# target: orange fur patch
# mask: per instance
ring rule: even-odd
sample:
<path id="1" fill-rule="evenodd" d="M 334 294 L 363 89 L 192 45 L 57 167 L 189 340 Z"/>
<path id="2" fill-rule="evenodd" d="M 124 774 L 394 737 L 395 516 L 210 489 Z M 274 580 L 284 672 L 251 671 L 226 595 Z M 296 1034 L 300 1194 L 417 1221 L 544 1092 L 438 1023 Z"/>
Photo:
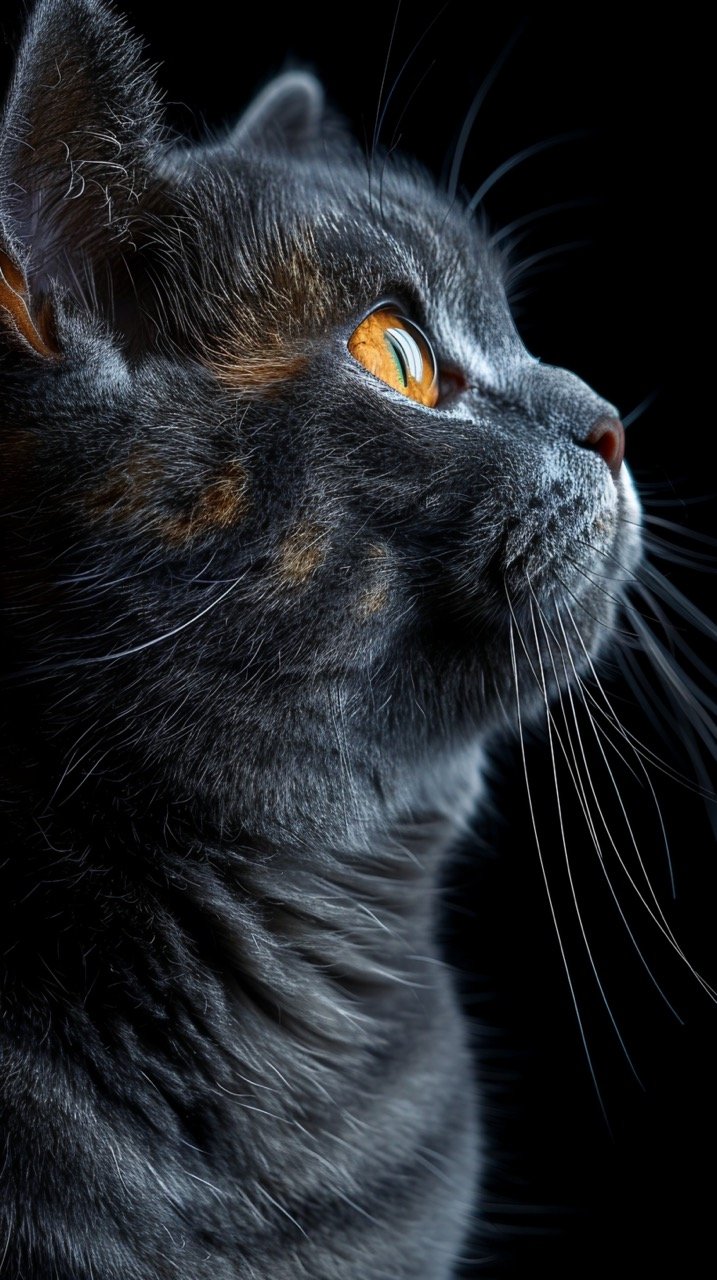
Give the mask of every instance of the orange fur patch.
<path id="1" fill-rule="evenodd" d="M 381 542 L 368 545 L 367 552 L 368 558 L 372 563 L 371 568 L 372 584 L 361 593 L 356 604 L 356 611 L 360 617 L 366 619 L 380 612 L 386 607 L 390 599 L 389 578 L 389 552 L 387 546 Z"/>
<path id="2" fill-rule="evenodd" d="M 323 560 L 325 555 L 322 530 L 315 524 L 304 522 L 297 527 L 280 545 L 277 564 L 280 579 L 287 585 L 303 585 L 311 576 Z"/>
<path id="3" fill-rule="evenodd" d="M 91 517 L 110 518 L 113 522 L 128 523 L 136 518 L 139 525 L 174 547 L 215 530 L 222 530 L 242 521 L 249 509 L 249 480 L 246 470 L 238 460 L 229 461 L 198 495 L 196 501 L 183 512 L 170 516 L 159 514 L 153 504 L 163 495 L 166 484 L 156 457 L 144 449 L 136 448 L 124 464 L 111 468 L 102 484 L 85 499 L 86 508 Z"/>
<path id="4" fill-rule="evenodd" d="M 222 384 L 232 390 L 250 395 L 270 394 L 301 373 L 307 361 L 307 344 L 312 334 L 326 323 L 329 307 L 329 292 L 324 281 L 310 228 L 304 228 L 301 242 L 278 247 L 265 278 L 261 278 L 257 292 L 247 297 L 238 291 L 232 301 L 226 324 L 218 339 L 207 344 L 202 356 L 204 362 Z"/>
<path id="5" fill-rule="evenodd" d="M 231 347 L 213 353 L 207 365 L 222 384 L 232 390 L 252 394 L 269 393 L 298 375 L 306 363 L 305 357 L 278 348 L 260 353 L 240 352 Z"/>
<path id="6" fill-rule="evenodd" d="M 382 611 L 388 603 L 389 599 L 389 592 L 387 584 L 379 584 L 364 592 L 359 599 L 359 611 L 362 616 L 367 617 Z"/>
<path id="7" fill-rule="evenodd" d="M 161 521 L 158 526 L 162 537 L 170 543 L 177 544 L 217 529 L 226 529 L 239 522 L 245 517 L 249 509 L 248 488 L 248 477 L 245 469 L 238 461 L 232 461 L 226 465 L 221 474 L 203 490 L 194 506 L 187 513 Z"/>

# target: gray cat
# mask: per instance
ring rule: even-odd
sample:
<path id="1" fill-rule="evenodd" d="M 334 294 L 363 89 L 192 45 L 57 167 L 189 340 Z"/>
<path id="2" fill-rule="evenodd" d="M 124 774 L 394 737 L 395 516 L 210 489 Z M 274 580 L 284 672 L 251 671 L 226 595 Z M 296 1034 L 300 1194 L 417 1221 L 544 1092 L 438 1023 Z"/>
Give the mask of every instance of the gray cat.
<path id="1" fill-rule="evenodd" d="M 5 110 L 0 147 L 0 350 L 3 514 L 2 643 L 10 680 L 3 713 L 1 1115 L 5 1188 L 0 1209 L 0 1253 L 7 1276 L 24 1280 L 448 1280 L 465 1251 L 475 1212 L 481 1137 L 466 1030 L 435 940 L 441 867 L 479 801 L 484 753 L 496 737 L 531 723 L 559 689 L 589 671 L 640 554 L 640 517 L 616 410 L 571 373 L 539 364 L 522 346 L 506 303 L 502 260 L 460 200 L 450 201 L 414 166 L 393 156 L 377 181 L 360 150 L 326 114 L 318 82 L 298 71 L 273 81 L 222 142 L 195 149 L 166 134 L 153 82 L 123 21 L 96 0 L 42 0 L 30 22 Z"/>

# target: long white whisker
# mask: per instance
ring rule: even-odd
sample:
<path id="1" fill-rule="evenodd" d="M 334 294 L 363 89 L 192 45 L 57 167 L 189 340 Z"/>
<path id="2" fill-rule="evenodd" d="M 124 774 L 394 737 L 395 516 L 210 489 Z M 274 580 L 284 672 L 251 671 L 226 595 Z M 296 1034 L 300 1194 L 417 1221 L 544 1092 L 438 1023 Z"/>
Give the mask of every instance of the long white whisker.
<path id="1" fill-rule="evenodd" d="M 673 899 L 676 895 L 674 872 L 667 833 L 660 805 L 641 750 L 635 744 L 631 735 L 621 724 L 599 678 L 569 607 L 565 605 L 574 629 L 590 667 L 593 678 L 610 712 L 610 723 L 616 728 L 632 751 L 650 792 L 660 825 L 666 856 Z M 612 770 L 608 764 L 602 745 L 598 738 L 598 742 L 602 756 L 608 768 L 627 827 L 641 866 L 642 861 L 634 834 Z M 582 697 L 588 713 L 587 697 L 604 714 L 587 688 L 572 664 L 572 655 L 568 645 L 568 651 Z M 643 866 L 643 873 L 651 894 L 661 915 L 662 913 L 648 877 Z M 629 768 L 623 755 L 606 735 L 606 739 L 623 763 Z M 598 728 L 590 714 L 590 719 L 594 732 Z M 649 764 L 654 762 L 648 758 Z M 663 921 L 667 924 L 663 914 Z"/>
<path id="2" fill-rule="evenodd" d="M 384 91 L 401 9 L 401 0 L 397 1 L 380 84 L 368 161 L 368 191 L 369 203 L 373 211 L 372 186 L 372 178 L 374 161 L 378 143 L 381 124 L 383 119 L 382 110 Z"/>
<path id="3" fill-rule="evenodd" d="M 248 571 L 246 569 L 242 574 L 235 578 L 222 593 L 189 619 L 164 633 L 140 644 L 108 654 L 89 657 L 80 657 L 50 664 L 53 670 L 86 665 L 92 665 L 112 661 L 136 654 L 172 638 L 194 624 L 222 603 L 237 587 L 242 582 Z"/>
<path id="4" fill-rule="evenodd" d="M 462 163 L 467 145 L 478 114 L 489 92 L 508 59 L 523 32 L 525 23 L 521 23 L 512 34 L 485 77 L 475 95 L 463 122 L 455 148 L 447 185 L 448 200 L 453 203 L 455 199 Z"/>
<path id="5" fill-rule="evenodd" d="M 564 672 L 566 689 L 583 766 L 581 772 L 575 753 L 571 734 L 567 729 L 575 770 L 575 780 L 584 800 L 584 811 L 588 820 L 602 871 L 624 926 L 637 955 L 650 979 L 664 1002 L 681 1025 L 683 1021 L 656 978 L 639 945 L 625 914 L 607 870 L 601 846 L 594 827 L 582 778 L 586 778 L 603 828 L 614 851 L 618 853 L 617 846 L 598 799 L 579 726 L 577 711 L 572 691 L 572 684 L 565 662 L 566 651 L 579 692 L 583 693 L 560 613 L 556 607 L 556 614 L 565 642 L 565 651 L 560 645 L 559 650 Z M 592 722 L 592 715 L 583 695 L 583 702 L 588 719 Z"/>
<path id="6" fill-rule="evenodd" d="M 672 732 L 674 727 L 673 712 L 680 722 L 680 742 L 690 759 L 697 782 L 693 784 L 677 773 L 677 780 L 707 802 L 707 815 L 713 829 L 717 835 L 717 810 L 715 806 L 715 791 L 689 718 L 685 717 L 684 707 L 675 693 L 667 686 L 663 692 L 672 710 L 657 699 L 644 674 L 630 654 L 624 652 L 619 656 L 623 674 L 658 732 L 665 736 L 665 727 L 658 720 L 652 709 L 656 707 L 664 720 L 668 732 Z M 674 776 L 668 772 L 667 776 Z"/>
<path id="7" fill-rule="evenodd" d="M 650 786 L 649 775 L 645 772 L 644 764 L 649 764 L 660 773 L 706 799 L 712 799 L 714 794 L 711 790 L 704 790 L 679 771 L 670 766 L 621 723 L 593 668 L 592 674 L 605 703 L 604 707 L 600 705 L 587 685 L 578 677 L 584 697 L 588 699 L 599 716 L 619 734 L 641 764 L 644 776 Z M 632 675 L 625 670 L 625 663 L 633 662 L 625 645 L 615 651 L 616 660 L 626 680 L 630 683 L 646 714 L 658 732 L 664 736 L 664 730 L 647 701 L 643 699 L 639 689 L 632 681 Z M 633 769 L 602 726 L 596 725 L 630 772 L 634 774 Z"/>
<path id="8" fill-rule="evenodd" d="M 663 911 L 650 881 L 629 820 L 616 778 L 604 751 L 599 735 L 595 732 L 596 741 L 607 769 L 643 876 L 651 897 L 655 905 L 655 910 L 648 902 L 626 863 L 616 846 L 615 851 L 619 864 L 636 894 L 656 926 L 712 1001 L 717 1003 L 717 994 L 690 962 L 678 942 Z M 577 636 L 584 648 L 580 632 L 575 627 Z M 568 612 L 574 627 L 575 623 L 568 607 Z"/>
<path id="9" fill-rule="evenodd" d="M 579 208 L 594 204 L 594 200 L 589 198 L 565 201 L 547 206 L 518 217 L 495 232 L 489 238 L 488 243 L 492 247 L 504 240 L 515 232 L 525 227 L 530 227 L 535 221 L 559 212 L 564 212 L 571 209 Z"/>
<path id="10" fill-rule="evenodd" d="M 692 648 L 683 637 L 680 630 L 670 625 L 670 621 L 651 591 L 644 584 L 636 583 L 636 589 L 653 610 L 656 618 L 669 640 L 671 645 L 678 648 L 691 665 L 710 683 L 715 684 L 715 674 L 712 668 L 707 665 Z M 712 699 L 698 686 L 691 681 L 690 685 L 705 705 L 717 714 L 717 703 Z M 686 673 L 682 670 L 681 675 L 686 678 Z"/>
<path id="11" fill-rule="evenodd" d="M 578 1026 L 581 1039 L 593 1085 L 606 1126 L 610 1130 L 607 1114 L 592 1060 L 572 978 L 570 971 L 547 875 L 547 871 L 538 832 L 527 766 L 520 699 L 518 670 L 515 646 L 514 628 L 517 629 L 517 622 L 510 598 L 506 591 L 511 616 L 509 638 L 511 659 L 514 681 L 520 746 L 526 790 L 532 826 L 543 880 L 552 920 Z M 521 635 L 521 643 L 525 646 Z"/>
<path id="12" fill-rule="evenodd" d="M 717 639 L 717 625 L 653 565 L 642 565 L 642 575 L 650 581 L 653 588 L 664 601 L 672 605 L 683 617 L 694 625 L 713 641 Z"/>
<path id="13" fill-rule="evenodd" d="M 449 0 L 444 0 L 443 4 L 433 16 L 415 42 L 400 68 L 387 95 L 377 122 L 374 139 L 374 152 L 377 146 L 391 102 L 401 80 L 418 49 L 448 6 Z M 384 156 L 381 169 L 379 188 L 379 208 L 383 222 L 383 189 L 386 164 L 389 156 L 398 144 L 396 137 L 402 121 L 413 97 L 434 65 L 433 62 L 423 73 L 403 108 L 396 124 L 391 144 Z M 398 20 L 398 8 L 395 19 Z M 394 28 L 392 41 L 395 34 Z"/>
<path id="14" fill-rule="evenodd" d="M 554 743 L 554 735 L 558 739 L 567 762 L 568 757 L 551 713 L 543 663 L 539 660 L 540 680 L 544 702 L 555 794 L 565 865 L 575 912 L 586 953 L 602 1000 L 628 1064 L 639 1085 L 644 1087 L 628 1050 L 605 991 L 592 951 L 579 904 L 570 862 L 562 808 Z M 555 679 L 560 704 L 564 714 L 562 695 L 547 630 L 540 619 Z M 530 604 L 531 621 L 537 653 L 541 653 L 533 606 L 534 594 L 530 587 L 532 598 Z"/>
<path id="15" fill-rule="evenodd" d="M 697 531 L 685 528 L 677 523 L 649 513 L 643 513 L 642 521 L 677 533 L 687 540 L 700 542 L 717 549 L 717 539 Z M 639 522 L 629 522 L 637 524 Z"/>
<path id="16" fill-rule="evenodd" d="M 586 130 L 577 130 L 540 141 L 526 147 L 498 166 L 492 172 L 479 187 L 469 202 L 465 211 L 466 217 L 470 217 L 496 183 L 520 164 L 545 150 L 555 146 L 585 138 Z"/>
<path id="17" fill-rule="evenodd" d="M 717 709 L 717 705 L 701 691 L 684 671 L 676 669 L 674 662 L 654 635 L 638 618 L 632 618 L 633 623 L 654 665 L 666 681 L 665 692 L 676 695 L 677 704 L 689 708 L 691 725 L 713 757 L 717 758 L 717 732 L 708 708 Z"/>
<path id="18" fill-rule="evenodd" d="M 596 614 L 591 612 L 562 578 L 556 573 L 556 579 L 566 594 L 572 599 L 579 609 L 607 632 L 613 639 L 617 634 L 629 640 L 634 640 L 634 635 L 628 632 L 620 630 L 613 623 L 609 623 L 602 619 Z"/>
<path id="19" fill-rule="evenodd" d="M 684 775 L 669 765 L 621 723 L 598 675 L 593 661 L 569 607 L 565 602 L 565 606 L 589 667 L 593 679 L 603 699 L 607 711 L 603 710 L 596 701 L 589 689 L 584 689 L 594 706 L 620 734 L 639 759 L 647 762 L 673 780 L 708 799 L 714 799 L 714 792 L 710 787 L 705 791 L 695 785 Z M 623 646 L 616 650 L 618 665 L 624 660 L 631 661 L 628 650 Z M 644 709 L 660 733 L 660 727 L 649 706 L 645 704 Z"/>

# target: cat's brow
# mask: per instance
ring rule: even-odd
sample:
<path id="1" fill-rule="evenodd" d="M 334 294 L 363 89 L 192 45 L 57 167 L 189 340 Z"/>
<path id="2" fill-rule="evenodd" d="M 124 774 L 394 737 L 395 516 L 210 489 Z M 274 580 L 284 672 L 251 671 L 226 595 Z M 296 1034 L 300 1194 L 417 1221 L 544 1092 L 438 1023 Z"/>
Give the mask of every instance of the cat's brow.
<path id="1" fill-rule="evenodd" d="M 213 323 L 211 335 L 204 339 L 202 361 L 225 387 L 246 394 L 266 394 L 302 373 L 307 361 L 307 343 L 311 334 L 324 329 L 333 311 L 332 289 L 320 262 L 310 228 L 302 228 L 289 246 L 279 247 L 266 265 L 264 286 L 248 297 L 243 292 L 241 279 L 230 286 Z"/>
<path id="2" fill-rule="evenodd" d="M 231 390 L 246 393 L 267 393 L 299 375 L 305 366 L 307 358 L 292 351 L 283 351 L 277 346 L 263 352 L 242 351 L 240 346 L 228 343 L 212 352 L 206 363 L 219 382 Z"/>

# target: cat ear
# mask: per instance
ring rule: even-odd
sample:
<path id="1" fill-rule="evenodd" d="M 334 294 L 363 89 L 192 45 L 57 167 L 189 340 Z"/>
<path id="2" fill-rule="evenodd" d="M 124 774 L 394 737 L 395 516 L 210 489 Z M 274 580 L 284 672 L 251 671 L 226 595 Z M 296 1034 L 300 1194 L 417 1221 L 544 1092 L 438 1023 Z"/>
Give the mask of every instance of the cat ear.
<path id="1" fill-rule="evenodd" d="M 305 71 L 290 71 L 275 77 L 254 99 L 235 125 L 227 141 L 231 147 L 242 148 L 246 145 L 299 150 L 314 143 L 320 135 L 325 111 L 324 91 L 316 77 Z"/>
<path id="2" fill-rule="evenodd" d="M 151 161 L 162 137 L 156 89 L 141 57 L 139 42 L 107 7 L 96 0 L 41 0 L 30 22 L 21 47 L 0 130 L 0 322 L 0 346 L 5 331 L 42 356 L 53 350 L 51 320 L 42 313 L 54 283 L 69 288 L 119 251 L 129 238 L 132 220 L 149 180 Z"/>
<path id="3" fill-rule="evenodd" d="M 31 300 L 26 273 L 21 264 L 22 254 L 17 251 L 6 228 L 0 222 L 0 348 L 4 334 L 23 349 L 33 351 L 36 355 L 48 358 L 57 354 L 52 311 L 44 300 L 35 311 Z"/>

